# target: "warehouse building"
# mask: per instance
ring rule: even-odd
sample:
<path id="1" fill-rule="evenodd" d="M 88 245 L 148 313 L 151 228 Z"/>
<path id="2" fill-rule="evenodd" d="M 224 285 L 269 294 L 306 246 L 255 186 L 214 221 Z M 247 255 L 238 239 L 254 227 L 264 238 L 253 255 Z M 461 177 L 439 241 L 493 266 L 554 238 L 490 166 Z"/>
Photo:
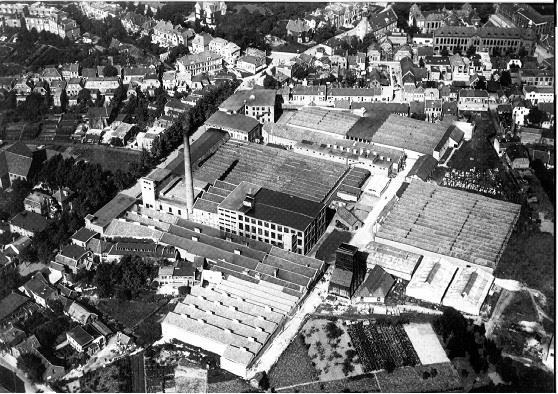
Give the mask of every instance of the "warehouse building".
<path id="1" fill-rule="evenodd" d="M 443 305 L 448 306 L 467 314 L 474 315 L 479 315 L 483 304 L 487 296 L 494 281 L 494 277 L 490 274 L 482 270 L 471 267 L 461 267 L 457 272 L 454 279 L 450 285 L 443 300 Z"/>
<path id="2" fill-rule="evenodd" d="M 325 231 L 327 225 L 325 216 L 326 208 L 323 204 L 280 192 L 268 189 L 246 182 L 242 182 L 218 205 L 219 229 L 227 233 L 231 233 L 265 242 L 298 253 L 307 254 Z"/>
<path id="3" fill-rule="evenodd" d="M 441 259 L 437 260 L 429 258 L 425 258 L 420 264 L 417 270 L 408 284 L 406 290 L 406 295 L 414 298 L 435 304 L 441 304 L 448 288 L 457 270 L 456 266 Z"/>
<path id="4" fill-rule="evenodd" d="M 368 269 L 372 269 L 375 266 L 380 266 L 388 273 L 394 276 L 405 280 L 410 281 L 415 271 L 422 259 L 421 255 L 378 243 L 376 242 L 370 242 L 366 247 L 364 251 L 368 254 L 367 261 L 367 265 Z"/>
<path id="5" fill-rule="evenodd" d="M 493 199 L 476 194 L 447 188 L 424 182 L 415 181 L 410 183 L 400 198 L 386 216 L 379 222 L 380 226 L 375 238 L 376 242 L 435 259 L 441 258 L 458 266 L 474 265 L 492 273 L 499 262 L 520 213 L 520 205 Z"/>

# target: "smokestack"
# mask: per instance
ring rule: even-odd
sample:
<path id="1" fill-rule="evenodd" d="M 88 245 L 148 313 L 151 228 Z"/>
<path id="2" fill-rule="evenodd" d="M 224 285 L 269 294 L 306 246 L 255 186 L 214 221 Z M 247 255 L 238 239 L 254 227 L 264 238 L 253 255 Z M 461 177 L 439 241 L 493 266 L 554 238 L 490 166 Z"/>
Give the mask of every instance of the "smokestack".
<path id="1" fill-rule="evenodd" d="M 185 133 L 184 138 L 184 179 L 186 190 L 186 196 L 187 212 L 189 216 L 193 211 L 194 196 L 193 183 L 191 164 L 189 137 Z"/>

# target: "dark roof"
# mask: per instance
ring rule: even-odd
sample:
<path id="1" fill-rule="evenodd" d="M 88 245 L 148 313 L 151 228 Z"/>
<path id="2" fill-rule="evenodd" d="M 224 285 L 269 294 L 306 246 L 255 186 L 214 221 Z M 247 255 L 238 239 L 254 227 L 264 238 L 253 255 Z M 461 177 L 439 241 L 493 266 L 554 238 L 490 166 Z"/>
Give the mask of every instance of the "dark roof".
<path id="1" fill-rule="evenodd" d="M 186 261 L 180 261 L 174 269 L 173 276 L 187 276 L 191 277 L 195 275 L 195 266 L 193 263 Z"/>
<path id="2" fill-rule="evenodd" d="M 275 191 L 269 189 L 261 188 L 255 196 L 255 203 L 254 208 L 247 212 L 246 215 L 254 218 L 271 222 L 290 227 L 302 231 L 310 224 L 323 208 L 323 204 L 301 198 L 284 193 Z"/>
<path id="3" fill-rule="evenodd" d="M 389 116 L 391 112 L 385 111 L 370 111 L 366 117 L 359 118 L 358 120 L 351 128 L 347 133 L 347 137 L 351 138 L 355 138 L 369 140 L 373 137 L 376 132 Z"/>
<path id="4" fill-rule="evenodd" d="M 362 223 L 355 215 L 344 207 L 339 207 L 336 212 L 337 214 L 339 219 L 343 221 L 346 225 L 351 226 L 351 227 L 358 223 Z"/>
<path id="5" fill-rule="evenodd" d="M 47 219 L 40 215 L 34 212 L 22 211 L 11 219 L 10 220 L 11 224 L 18 227 L 34 233 L 42 231 L 46 229 L 48 225 Z"/>
<path id="6" fill-rule="evenodd" d="M 93 231 L 84 227 L 82 227 L 72 235 L 72 239 L 82 242 L 87 242 L 97 234 Z"/>
<path id="7" fill-rule="evenodd" d="M 392 287 L 395 282 L 394 278 L 389 274 L 381 267 L 379 265 L 375 265 L 369 272 L 367 276 L 357 292 L 356 296 L 365 297 L 385 297 L 388 293 Z"/>
<path id="8" fill-rule="evenodd" d="M 409 177 L 413 176 L 417 176 L 420 180 L 426 181 L 438 164 L 438 161 L 430 155 L 426 154 L 428 155 L 423 155 L 417 159 L 415 163 L 411 169 L 408 174 Z"/>
<path id="9" fill-rule="evenodd" d="M 205 123 L 207 126 L 225 130 L 228 129 L 232 129 L 247 133 L 251 131 L 261 124 L 255 119 L 241 114 L 228 114 L 222 111 L 216 111 Z"/>
<path id="10" fill-rule="evenodd" d="M 112 220 L 116 218 L 125 211 L 136 202 L 136 198 L 125 195 L 126 194 L 118 193 L 114 198 L 101 208 L 93 215 L 95 219 L 93 221 L 94 223 L 104 227 L 109 224 Z"/>
<path id="11" fill-rule="evenodd" d="M 31 168 L 33 161 L 33 153 L 26 145 L 21 142 L 17 142 L 4 151 L 6 165 L 9 172 L 20 176 L 27 177 Z"/>
<path id="12" fill-rule="evenodd" d="M 87 250 L 82 247 L 79 246 L 74 244 L 70 244 L 61 250 L 60 253 L 62 256 L 73 260 L 77 260 L 87 253 Z"/>
<path id="13" fill-rule="evenodd" d="M 48 282 L 41 273 L 37 273 L 29 281 L 24 284 L 24 288 L 29 292 L 38 296 L 44 299 L 48 299 L 57 294 L 55 289 L 50 286 Z"/>
<path id="14" fill-rule="evenodd" d="M 529 155 L 527 150 L 523 145 L 515 144 L 507 148 L 505 153 L 512 162 L 517 159 L 528 158 L 529 158 Z"/>
<path id="15" fill-rule="evenodd" d="M 73 329 L 67 333 L 70 337 L 74 339 L 79 345 L 83 347 L 87 345 L 94 340 L 93 336 L 88 333 L 85 329 L 80 326 L 78 326 Z"/>
<path id="16" fill-rule="evenodd" d="M 335 267 L 333 272 L 332 273 L 330 283 L 333 284 L 343 286 L 349 288 L 351 284 L 353 275 L 353 273 L 354 272 L 336 267 Z"/>
<path id="17" fill-rule="evenodd" d="M 30 301 L 28 297 L 15 293 L 11 293 L 0 301 L 0 321 L 2 321 L 18 310 L 21 306 Z"/>

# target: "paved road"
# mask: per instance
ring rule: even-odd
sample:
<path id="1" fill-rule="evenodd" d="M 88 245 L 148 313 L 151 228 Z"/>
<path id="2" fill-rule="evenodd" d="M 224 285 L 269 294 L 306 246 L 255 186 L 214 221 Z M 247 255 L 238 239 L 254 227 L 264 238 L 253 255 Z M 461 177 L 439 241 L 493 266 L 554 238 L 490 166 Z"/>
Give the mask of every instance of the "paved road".
<path id="1" fill-rule="evenodd" d="M 376 222 L 379 215 L 387 204 L 395 195 L 405 180 L 405 178 L 414 164 L 414 160 L 407 158 L 405 169 L 398 173 L 396 177 L 392 179 L 388 187 L 377 203 L 372 209 L 366 218 L 363 225 L 355 234 L 349 244 L 356 246 L 360 249 L 364 248 L 374 238 L 373 227 Z"/>

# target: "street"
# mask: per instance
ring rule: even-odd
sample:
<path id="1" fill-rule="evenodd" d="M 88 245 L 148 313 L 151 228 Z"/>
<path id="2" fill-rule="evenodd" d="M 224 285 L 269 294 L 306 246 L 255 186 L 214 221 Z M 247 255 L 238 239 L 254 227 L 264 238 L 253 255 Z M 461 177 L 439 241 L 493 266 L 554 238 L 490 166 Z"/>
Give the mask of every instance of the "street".
<path id="1" fill-rule="evenodd" d="M 407 175 L 414 164 L 415 160 L 407 158 L 406 163 L 406 167 L 398 173 L 396 177 L 392 179 L 388 187 L 381 197 L 377 204 L 372 209 L 366 218 L 362 227 L 358 229 L 349 243 L 361 249 L 365 248 L 368 243 L 373 240 L 373 226 L 376 222 L 379 215 L 387 204 L 394 196 L 404 182 Z"/>

